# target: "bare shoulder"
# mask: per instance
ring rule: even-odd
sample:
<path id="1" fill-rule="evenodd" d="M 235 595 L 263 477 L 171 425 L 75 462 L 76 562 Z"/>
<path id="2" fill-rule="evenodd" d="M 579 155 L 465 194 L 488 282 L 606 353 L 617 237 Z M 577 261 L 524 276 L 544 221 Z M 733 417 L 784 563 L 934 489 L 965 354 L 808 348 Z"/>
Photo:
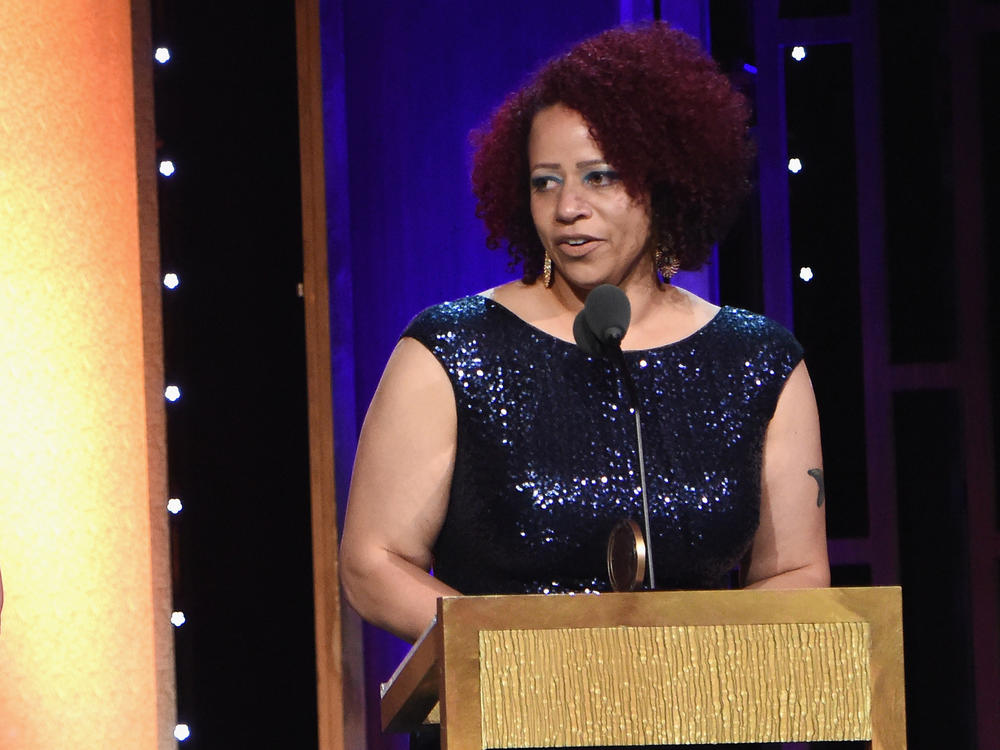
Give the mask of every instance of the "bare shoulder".
<path id="1" fill-rule="evenodd" d="M 435 414 L 454 412 L 454 399 L 449 379 L 444 369 L 432 352 L 416 339 L 404 336 L 400 339 L 389 358 L 370 407 L 366 422 L 374 421 L 378 423 L 378 417 L 391 415 L 390 421 L 396 423 L 410 415 L 416 415 L 418 419 L 423 419 L 428 411 Z"/>
<path id="2" fill-rule="evenodd" d="M 479 296 L 489 299 L 509 309 L 524 319 L 528 315 L 550 296 L 545 291 L 544 287 L 540 284 L 526 284 L 520 280 L 515 280 L 481 292 Z"/>
<path id="3" fill-rule="evenodd" d="M 446 379 L 446 375 L 433 353 L 423 344 L 415 338 L 408 336 L 403 336 L 399 340 L 388 360 L 382 379 L 392 378 L 400 371 L 405 371 L 406 376 L 422 374 L 433 379 Z"/>
<path id="4" fill-rule="evenodd" d="M 702 327 L 714 318 L 720 310 L 719 306 L 681 287 L 671 285 L 669 289 L 671 290 L 670 301 L 677 311 L 685 315 L 696 328 Z"/>

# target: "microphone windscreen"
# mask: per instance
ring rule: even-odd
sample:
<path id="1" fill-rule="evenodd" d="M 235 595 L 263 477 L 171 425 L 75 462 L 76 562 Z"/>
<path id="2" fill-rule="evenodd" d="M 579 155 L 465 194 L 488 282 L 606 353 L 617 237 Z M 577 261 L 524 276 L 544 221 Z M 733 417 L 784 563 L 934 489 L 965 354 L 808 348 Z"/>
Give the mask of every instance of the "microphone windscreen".
<path id="1" fill-rule="evenodd" d="M 575 340 L 579 348 L 592 357 L 605 356 L 605 351 L 603 346 L 587 323 L 583 309 L 574 318 L 573 332 Z"/>
<path id="2" fill-rule="evenodd" d="M 629 300 L 624 292 L 617 287 L 609 284 L 602 284 L 591 291 L 586 299 L 583 312 L 588 326 L 602 345 L 613 341 L 618 342 L 623 338 L 629 327 L 631 312 Z"/>

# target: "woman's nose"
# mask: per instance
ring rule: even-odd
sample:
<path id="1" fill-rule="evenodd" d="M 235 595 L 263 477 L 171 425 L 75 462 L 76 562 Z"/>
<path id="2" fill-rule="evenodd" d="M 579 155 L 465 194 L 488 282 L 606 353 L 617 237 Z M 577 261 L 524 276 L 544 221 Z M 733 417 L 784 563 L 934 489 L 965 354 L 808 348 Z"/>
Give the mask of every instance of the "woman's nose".
<path id="1" fill-rule="evenodd" d="M 579 190 L 571 186 L 564 186 L 559 195 L 556 210 L 556 219 L 562 223 L 572 223 L 579 219 L 588 217 L 591 213 L 589 204 Z"/>

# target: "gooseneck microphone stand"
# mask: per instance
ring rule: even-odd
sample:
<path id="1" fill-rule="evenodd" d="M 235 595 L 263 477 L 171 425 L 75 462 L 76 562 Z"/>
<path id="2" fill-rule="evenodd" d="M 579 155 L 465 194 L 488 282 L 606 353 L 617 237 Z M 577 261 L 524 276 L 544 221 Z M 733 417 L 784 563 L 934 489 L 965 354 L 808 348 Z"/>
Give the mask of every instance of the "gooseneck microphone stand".
<path id="1" fill-rule="evenodd" d="M 649 505 L 648 501 L 638 392 L 621 349 L 621 343 L 630 323 L 630 304 L 626 295 L 615 286 L 604 284 L 592 289 L 585 302 L 584 309 L 578 314 L 574 322 L 574 336 L 579 347 L 590 356 L 605 356 L 613 361 L 619 370 L 631 403 L 634 414 L 646 551 L 646 561 L 649 575 L 647 587 L 651 590 L 656 589 L 652 552 Z"/>

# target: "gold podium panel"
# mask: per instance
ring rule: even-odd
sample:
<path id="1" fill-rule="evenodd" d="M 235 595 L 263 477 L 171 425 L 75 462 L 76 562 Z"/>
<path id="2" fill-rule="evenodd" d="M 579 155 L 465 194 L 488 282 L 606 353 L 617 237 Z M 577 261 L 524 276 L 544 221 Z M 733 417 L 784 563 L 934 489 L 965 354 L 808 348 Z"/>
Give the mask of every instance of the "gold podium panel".
<path id="1" fill-rule="evenodd" d="M 642 592 L 623 594 L 444 598 L 439 603 L 438 620 L 408 656 L 383 692 L 383 726 L 390 731 L 404 731 L 423 721 L 440 697 L 443 742 L 446 749 L 604 746 L 841 740 L 868 740 L 875 750 L 906 748 L 900 589 L 894 587 L 777 591 Z"/>
<path id="2" fill-rule="evenodd" d="M 635 627 L 488 631 L 480 631 L 480 672 L 483 745 L 491 748 L 683 744 L 706 742 L 758 742 L 871 739 L 870 633 L 866 623 L 830 623 L 715 626 Z M 831 677 L 835 677 L 836 690 L 829 690 Z"/>

